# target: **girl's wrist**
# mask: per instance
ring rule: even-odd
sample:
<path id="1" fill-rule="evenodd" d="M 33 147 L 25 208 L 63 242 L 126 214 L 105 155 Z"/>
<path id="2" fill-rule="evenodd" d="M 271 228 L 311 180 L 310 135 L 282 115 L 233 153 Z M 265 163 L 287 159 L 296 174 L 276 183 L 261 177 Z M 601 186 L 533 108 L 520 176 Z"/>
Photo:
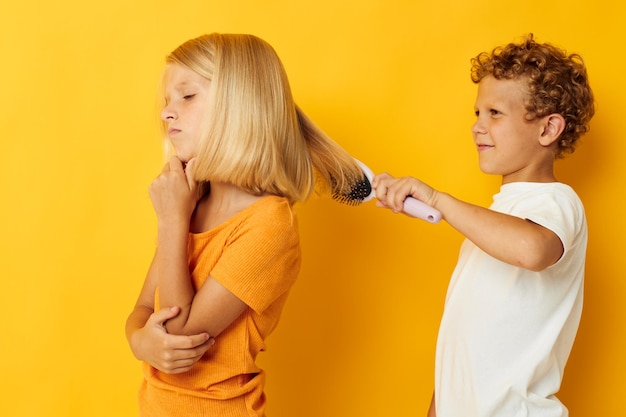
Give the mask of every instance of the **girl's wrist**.
<path id="1" fill-rule="evenodd" d="M 189 221 L 182 219 L 159 219 L 157 228 L 159 236 L 165 236 L 168 240 L 177 237 L 175 236 L 180 236 L 186 238 L 189 232 Z"/>

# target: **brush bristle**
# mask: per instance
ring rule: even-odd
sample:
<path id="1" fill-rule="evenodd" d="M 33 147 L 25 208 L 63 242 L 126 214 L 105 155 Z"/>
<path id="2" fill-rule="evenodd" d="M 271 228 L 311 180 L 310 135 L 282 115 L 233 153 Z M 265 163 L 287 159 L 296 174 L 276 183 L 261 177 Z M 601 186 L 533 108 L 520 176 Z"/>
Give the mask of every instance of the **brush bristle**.
<path id="1" fill-rule="evenodd" d="M 365 175 L 360 180 L 356 182 L 351 186 L 347 192 L 343 193 L 334 193 L 332 197 L 337 201 L 341 203 L 354 206 L 362 203 L 372 192 L 372 187 L 370 182 Z"/>

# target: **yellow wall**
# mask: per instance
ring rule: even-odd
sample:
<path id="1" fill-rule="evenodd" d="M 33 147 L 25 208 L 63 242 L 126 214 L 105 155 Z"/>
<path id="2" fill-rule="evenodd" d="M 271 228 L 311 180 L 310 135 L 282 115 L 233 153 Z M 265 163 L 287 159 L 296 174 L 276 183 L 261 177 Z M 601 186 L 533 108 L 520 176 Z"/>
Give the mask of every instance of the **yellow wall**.
<path id="1" fill-rule="evenodd" d="M 575 0 L 508 2 L 354 0 L 280 1 L 109 0 L 105 2 L 12 0 L 0 11 L 0 121 L 3 156 L 0 161 L 0 305 L 3 309 L 0 342 L 0 416 L 131 416 L 136 414 L 135 393 L 141 372 L 123 337 L 124 322 L 139 289 L 153 249 L 155 222 L 146 188 L 161 167 L 161 150 L 155 115 L 155 90 L 164 55 L 186 39 L 211 31 L 255 33 L 271 43 L 284 60 L 298 103 L 338 142 L 377 171 L 417 175 L 437 187 L 474 202 L 487 205 L 499 182 L 479 172 L 470 134 L 475 86 L 469 81 L 469 59 L 479 52 L 533 31 L 538 38 L 580 52 L 586 59 L 599 106 L 591 131 L 576 154 L 558 164 L 560 179 L 575 186 L 586 205 L 590 228 L 585 313 L 560 396 L 575 416 L 624 416 L 626 330 L 624 237 L 626 233 L 624 209 L 626 107 L 624 6 L 610 0 Z M 446 224 L 431 225 L 374 208 L 373 202 L 354 209 L 319 197 L 299 207 L 304 255 L 303 271 L 261 363 L 267 370 L 270 417 L 424 415 L 432 389 L 434 345 L 447 282 L 462 238 Z"/>

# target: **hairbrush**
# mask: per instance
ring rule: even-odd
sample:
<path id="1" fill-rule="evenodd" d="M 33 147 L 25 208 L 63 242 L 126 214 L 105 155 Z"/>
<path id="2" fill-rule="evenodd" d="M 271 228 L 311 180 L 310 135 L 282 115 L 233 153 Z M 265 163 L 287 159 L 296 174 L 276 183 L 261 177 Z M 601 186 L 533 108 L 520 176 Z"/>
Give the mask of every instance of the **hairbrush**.
<path id="1" fill-rule="evenodd" d="M 334 194 L 333 198 L 342 203 L 350 205 L 357 205 L 375 198 L 375 191 L 372 187 L 372 183 L 374 175 L 372 171 L 364 164 L 360 161 L 355 159 L 363 172 L 364 176 L 362 180 L 353 185 L 347 194 Z M 404 201 L 404 205 L 402 211 L 407 215 L 427 221 L 431 223 L 438 223 L 442 217 L 441 213 L 437 210 L 429 206 L 421 201 L 409 196 Z"/>

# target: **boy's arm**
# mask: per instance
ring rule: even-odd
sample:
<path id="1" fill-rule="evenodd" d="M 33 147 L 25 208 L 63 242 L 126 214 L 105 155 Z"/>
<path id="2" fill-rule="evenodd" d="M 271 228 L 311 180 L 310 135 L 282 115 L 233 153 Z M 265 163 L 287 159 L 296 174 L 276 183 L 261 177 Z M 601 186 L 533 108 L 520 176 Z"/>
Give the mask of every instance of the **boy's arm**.
<path id="1" fill-rule="evenodd" d="M 381 174 L 374 178 L 373 185 L 377 192 L 378 205 L 399 212 L 406 197 L 411 196 L 420 200 L 440 211 L 444 219 L 453 227 L 484 251 L 500 261 L 534 271 L 540 271 L 555 263 L 561 256 L 564 249 L 561 241 L 555 233 L 544 227 L 530 221 L 465 202 L 446 193 L 440 192 L 413 177 L 394 178 L 387 174 Z"/>
<path id="2" fill-rule="evenodd" d="M 493 257 L 509 264 L 535 271 L 540 271 L 554 264 L 561 256 L 564 250 L 560 238 L 552 231 L 542 226 L 525 219 L 501 213 L 482 207 L 461 201 L 448 194 L 437 192 L 435 196 L 434 207 L 440 210 L 448 223 L 484 251 Z"/>
<path id="3" fill-rule="evenodd" d="M 428 412 L 427 417 L 436 417 L 435 399 L 434 392 L 433 393 L 433 394 L 429 408 Z"/>

